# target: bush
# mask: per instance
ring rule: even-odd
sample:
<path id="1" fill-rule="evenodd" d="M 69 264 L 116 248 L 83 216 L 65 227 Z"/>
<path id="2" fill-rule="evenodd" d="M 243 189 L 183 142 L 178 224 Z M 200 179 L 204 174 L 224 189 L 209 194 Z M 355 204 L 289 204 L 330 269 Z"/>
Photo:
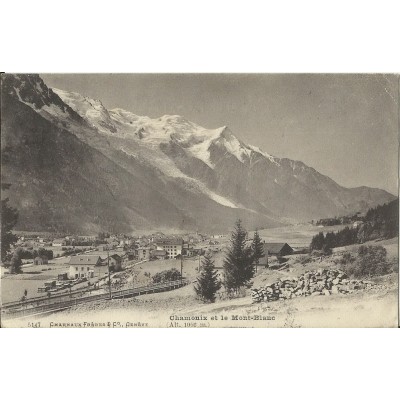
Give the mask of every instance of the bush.
<path id="1" fill-rule="evenodd" d="M 180 280 L 181 279 L 181 275 L 179 271 L 177 269 L 173 268 L 172 269 L 160 272 L 155 274 L 152 279 L 153 279 L 153 283 L 162 283 L 167 282 Z"/>
<path id="2" fill-rule="evenodd" d="M 347 273 L 357 278 L 363 277 L 367 277 L 383 275 L 390 273 L 391 269 L 390 265 L 387 261 L 387 254 L 386 249 L 382 246 L 373 246 L 360 246 L 358 253 L 357 258 L 355 263 L 348 264 L 346 268 L 345 267 Z"/>
<path id="3" fill-rule="evenodd" d="M 323 255 L 328 256 L 328 255 L 332 255 L 332 248 L 330 247 L 326 244 L 324 244 L 322 249 Z"/>
<path id="4" fill-rule="evenodd" d="M 339 261 L 340 264 L 342 265 L 346 265 L 354 263 L 356 260 L 356 258 L 349 252 L 345 252 Z"/>

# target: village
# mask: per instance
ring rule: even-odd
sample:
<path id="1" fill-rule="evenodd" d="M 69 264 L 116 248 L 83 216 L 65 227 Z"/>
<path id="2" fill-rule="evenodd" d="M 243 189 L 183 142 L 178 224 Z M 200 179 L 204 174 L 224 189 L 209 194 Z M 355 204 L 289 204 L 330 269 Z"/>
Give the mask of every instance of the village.
<path id="1" fill-rule="evenodd" d="M 2 298 L 3 304 L 41 299 L 60 294 L 85 293 L 89 295 L 96 291 L 107 291 L 109 284 L 113 290 L 126 286 L 131 287 L 151 284 L 153 275 L 174 268 L 180 271 L 182 278 L 193 281 L 199 272 L 202 256 L 207 252 L 212 252 L 217 270 L 222 271 L 225 250 L 229 242 L 228 233 L 208 234 L 195 233 L 184 235 L 167 235 L 160 232 L 137 237 L 124 235 L 74 236 L 54 237 L 43 235 L 20 235 L 14 247 L 21 249 L 21 274 L 11 275 L 8 270 L 2 269 Z M 277 263 L 279 258 L 296 252 L 288 243 L 267 243 L 263 242 L 265 256 L 258 263 L 260 267 L 268 267 L 268 262 Z M 143 270 L 138 274 L 137 269 Z M 252 238 L 248 238 L 249 244 Z"/>

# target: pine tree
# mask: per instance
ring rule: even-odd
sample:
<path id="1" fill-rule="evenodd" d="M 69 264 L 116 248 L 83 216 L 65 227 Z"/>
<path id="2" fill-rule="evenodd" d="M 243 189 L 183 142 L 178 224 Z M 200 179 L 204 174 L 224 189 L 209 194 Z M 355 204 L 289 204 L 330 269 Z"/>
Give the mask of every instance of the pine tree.
<path id="1" fill-rule="evenodd" d="M 310 251 L 317 250 L 321 250 L 323 247 L 325 243 L 325 238 L 323 232 L 319 232 L 318 234 L 313 237 L 310 246 Z"/>
<path id="2" fill-rule="evenodd" d="M 22 259 L 22 248 L 17 248 L 14 252 L 10 262 L 10 273 L 15 274 L 20 273 L 22 272 L 21 268 L 22 264 L 21 257 Z"/>
<path id="3" fill-rule="evenodd" d="M 256 269 L 257 272 L 257 269 L 259 260 L 265 255 L 264 252 L 263 244 L 261 240 L 257 229 L 254 234 L 252 245 L 253 258 Z"/>
<path id="4" fill-rule="evenodd" d="M 9 198 L 1 199 L 1 261 L 5 262 L 12 246 L 17 240 L 17 236 L 12 233 L 12 230 L 16 224 L 18 220 L 18 214 L 17 210 L 9 206 L 8 204 Z M 9 189 L 10 184 L 1 183 L 1 189 L 4 190 Z"/>
<path id="5" fill-rule="evenodd" d="M 224 285 L 228 290 L 232 290 L 236 292 L 254 276 L 253 257 L 252 248 L 246 245 L 246 241 L 247 231 L 242 227 L 240 219 L 236 223 L 235 229 L 231 237 L 231 244 L 226 255 L 224 262 Z"/>
<path id="6" fill-rule="evenodd" d="M 209 302 L 214 303 L 215 299 L 216 292 L 221 288 L 221 284 L 217 277 L 217 273 L 214 262 L 210 253 L 207 253 L 203 258 L 201 266 L 201 273 L 197 279 L 197 283 L 195 287 L 196 294 L 205 302 Z"/>

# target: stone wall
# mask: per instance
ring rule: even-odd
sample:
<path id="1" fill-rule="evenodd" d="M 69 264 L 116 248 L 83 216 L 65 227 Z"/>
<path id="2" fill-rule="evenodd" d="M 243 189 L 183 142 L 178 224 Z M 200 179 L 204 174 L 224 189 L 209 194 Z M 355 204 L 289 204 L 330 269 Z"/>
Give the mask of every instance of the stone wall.
<path id="1" fill-rule="evenodd" d="M 289 299 L 300 296 L 315 296 L 324 295 L 328 296 L 332 294 L 344 293 L 342 294 L 352 293 L 356 290 L 364 289 L 368 289 L 376 285 L 372 281 L 354 280 L 349 278 L 344 271 L 336 269 L 332 270 L 320 269 L 313 271 L 307 271 L 299 277 L 289 277 L 281 278 L 272 284 L 259 289 L 252 289 L 252 299 L 254 303 L 265 301 L 272 301 Z"/>

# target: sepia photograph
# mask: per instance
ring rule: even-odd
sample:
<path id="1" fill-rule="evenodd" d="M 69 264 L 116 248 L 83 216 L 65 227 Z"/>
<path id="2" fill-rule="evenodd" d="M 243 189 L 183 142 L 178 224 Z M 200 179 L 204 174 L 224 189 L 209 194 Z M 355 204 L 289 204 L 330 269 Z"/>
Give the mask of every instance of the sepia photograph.
<path id="1" fill-rule="evenodd" d="M 399 74 L 255 74 L 227 73 L 133 74 L 24 74 L 2 73 L 1 84 L 1 327 L 66 328 L 221 328 L 398 327 L 399 210 L 398 185 Z"/>
<path id="2" fill-rule="evenodd" d="M 392 0 L 353 2 L 338 0 L 334 2 L 284 0 L 280 2 L 228 0 L 193 2 L 181 0 L 67 2 L 16 0 L 2 3 L 0 69 L 0 181 L 1 185 L 0 244 L 0 387 L 3 398 L 20 399 L 55 398 L 122 399 L 129 397 L 188 399 L 244 399 L 279 397 L 292 391 L 299 399 L 336 398 L 340 392 L 351 398 L 392 398 L 398 392 L 399 326 L 399 204 L 400 62 L 397 39 L 399 2 Z"/>

